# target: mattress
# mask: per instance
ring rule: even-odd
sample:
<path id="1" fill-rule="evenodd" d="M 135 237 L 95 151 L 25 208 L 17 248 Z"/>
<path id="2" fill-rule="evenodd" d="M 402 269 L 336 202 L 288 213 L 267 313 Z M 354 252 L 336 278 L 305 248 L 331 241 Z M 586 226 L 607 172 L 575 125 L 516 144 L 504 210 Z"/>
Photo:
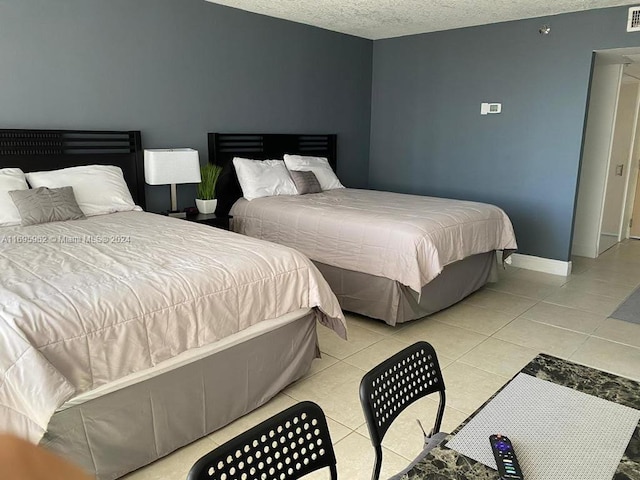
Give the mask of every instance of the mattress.
<path id="1" fill-rule="evenodd" d="M 124 212 L 74 221 L 52 223 L 27 227 L 8 227 L 0 230 L 0 269 L 3 273 L 0 299 L 0 430 L 12 432 L 36 442 L 40 440 L 53 413 L 69 399 L 131 374 L 153 367 L 186 351 L 211 344 L 263 321 L 305 308 L 317 308 L 319 321 L 346 337 L 346 327 L 337 300 L 320 274 L 308 259 L 294 250 L 190 222 L 142 212 Z"/>
<path id="2" fill-rule="evenodd" d="M 340 268 L 395 280 L 419 293 L 424 286 L 440 274 L 444 267 L 469 256 L 497 250 L 515 250 L 517 246 L 512 225 L 507 215 L 498 207 L 483 203 L 356 189 L 335 189 L 316 194 L 266 197 L 250 201 L 239 199 L 231 209 L 233 230 L 246 235 L 295 248 L 316 262 Z"/>

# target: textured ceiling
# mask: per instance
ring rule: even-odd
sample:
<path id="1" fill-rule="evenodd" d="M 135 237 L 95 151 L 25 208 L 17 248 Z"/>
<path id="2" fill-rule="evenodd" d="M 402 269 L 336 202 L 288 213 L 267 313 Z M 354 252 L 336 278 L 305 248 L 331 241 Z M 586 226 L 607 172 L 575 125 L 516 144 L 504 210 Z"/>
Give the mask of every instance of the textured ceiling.
<path id="1" fill-rule="evenodd" d="M 211 2 L 266 15 L 293 21 L 370 39 L 380 39 L 512 20 L 545 16 L 569 12 L 629 4 L 629 0 L 445 0 L 206 0 Z"/>

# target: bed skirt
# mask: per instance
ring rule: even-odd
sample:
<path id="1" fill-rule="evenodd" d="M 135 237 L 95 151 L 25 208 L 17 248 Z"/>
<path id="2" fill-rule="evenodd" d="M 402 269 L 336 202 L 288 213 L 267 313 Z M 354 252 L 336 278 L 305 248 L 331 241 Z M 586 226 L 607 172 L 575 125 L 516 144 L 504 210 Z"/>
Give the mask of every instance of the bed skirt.
<path id="1" fill-rule="evenodd" d="M 100 480 L 112 480 L 150 463 L 226 425 L 268 401 L 288 385 L 303 376 L 309 369 L 314 358 L 319 354 L 316 332 L 316 311 L 313 310 L 302 317 L 271 331 L 178 368 L 60 411 L 53 416 L 41 445 L 75 463 Z"/>
<path id="2" fill-rule="evenodd" d="M 408 287 L 390 279 L 314 262 L 336 295 L 343 310 L 353 312 L 384 321 L 391 326 L 426 316 L 446 308 L 460 301 L 483 286 L 489 281 L 497 281 L 497 265 L 495 251 L 471 256 L 445 267 L 439 276 L 423 287 L 420 298 L 417 293 Z"/>

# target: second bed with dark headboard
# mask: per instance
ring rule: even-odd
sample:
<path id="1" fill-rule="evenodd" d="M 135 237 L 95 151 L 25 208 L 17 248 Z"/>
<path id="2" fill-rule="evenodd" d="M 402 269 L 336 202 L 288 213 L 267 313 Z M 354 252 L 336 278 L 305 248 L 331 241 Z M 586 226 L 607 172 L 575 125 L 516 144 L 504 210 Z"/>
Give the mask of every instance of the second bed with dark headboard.
<path id="1" fill-rule="evenodd" d="M 493 205 L 395 193 L 332 187 L 320 193 L 300 195 L 281 195 L 248 200 L 244 198 L 231 159 L 238 157 L 256 160 L 282 159 L 285 154 L 327 158 L 334 170 L 337 163 L 337 135 L 275 134 L 233 134 L 209 133 L 209 160 L 225 168 L 218 187 L 218 213 L 233 214 L 232 229 L 236 232 L 295 248 L 311 258 L 330 284 L 343 309 L 383 320 L 391 325 L 425 316 L 454 304 L 484 285 L 495 272 L 495 249 L 516 249 L 511 223 L 503 211 Z"/>
<path id="2" fill-rule="evenodd" d="M 233 157 L 239 157 L 258 160 L 277 159 L 282 159 L 284 154 L 295 154 L 327 158 L 334 171 L 337 165 L 337 134 L 242 134 L 208 133 L 209 162 L 223 167 L 223 171 L 218 183 L 216 190 L 218 201 L 217 213 L 227 214 L 235 202 L 243 195 L 232 163 Z"/>

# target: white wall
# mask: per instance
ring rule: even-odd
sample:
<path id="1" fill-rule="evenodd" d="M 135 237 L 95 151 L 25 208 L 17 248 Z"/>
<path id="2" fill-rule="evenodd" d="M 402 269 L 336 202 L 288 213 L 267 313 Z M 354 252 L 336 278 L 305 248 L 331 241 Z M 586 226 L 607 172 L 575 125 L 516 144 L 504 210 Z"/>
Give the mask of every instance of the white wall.
<path id="1" fill-rule="evenodd" d="M 618 95 L 622 74 L 622 65 L 607 65 L 599 64 L 597 60 L 593 72 L 587 121 L 584 150 L 582 159 L 575 219 L 574 224 L 574 234 L 571 254 L 593 258 L 597 258 L 604 196 Z"/>

